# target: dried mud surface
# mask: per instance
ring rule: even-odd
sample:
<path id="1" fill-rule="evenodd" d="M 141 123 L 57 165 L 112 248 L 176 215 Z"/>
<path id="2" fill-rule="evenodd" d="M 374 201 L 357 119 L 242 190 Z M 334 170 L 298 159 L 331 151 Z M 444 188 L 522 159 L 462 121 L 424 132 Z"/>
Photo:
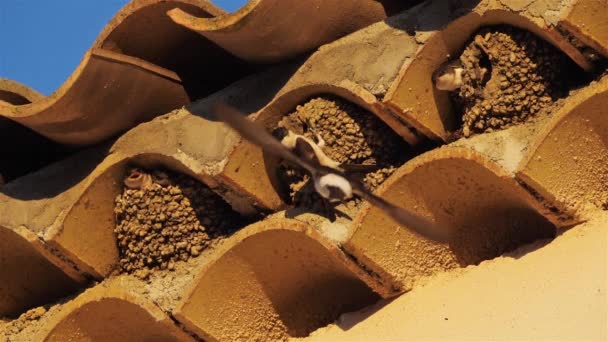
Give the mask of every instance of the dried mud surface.
<path id="1" fill-rule="evenodd" d="M 125 180 L 126 187 L 122 193 L 115 198 L 115 212 L 117 224 L 115 230 L 117 236 L 120 254 L 120 265 L 123 272 L 132 273 L 141 278 L 149 278 L 151 270 L 174 270 L 177 261 L 187 261 L 191 258 L 199 256 L 203 250 L 213 246 L 221 239 L 229 235 L 242 226 L 243 222 L 227 203 L 206 186 L 188 176 L 165 171 L 151 171 L 135 170 Z"/>
<path id="2" fill-rule="evenodd" d="M 474 35 L 473 41 L 466 46 L 460 58 L 463 68 L 463 84 L 456 96 L 456 101 L 463 106 L 463 122 L 462 133 L 466 137 L 479 133 L 502 129 L 524 122 L 555 102 L 559 98 L 566 96 L 571 84 L 568 80 L 576 79 L 577 75 L 568 74 L 572 71 L 580 72 L 566 56 L 548 43 L 527 31 L 505 26 L 485 28 Z"/>
<path id="3" fill-rule="evenodd" d="M 31 334 L 30 327 L 35 325 L 35 321 L 39 320 L 47 313 L 47 309 L 44 307 L 38 307 L 29 310 L 22 314 L 17 319 L 7 323 L 3 326 L 0 325 L 0 338 L 4 338 L 7 341 L 23 341 L 23 339 L 19 339 L 18 335 L 25 331 L 24 335 L 28 335 L 27 333 Z"/>
<path id="4" fill-rule="evenodd" d="M 174 310 L 189 286 L 201 269 L 209 260 L 209 256 L 213 253 L 213 249 L 209 248 L 202 251 L 199 256 L 190 258 L 187 262 L 176 262 L 173 270 L 156 270 L 150 273 L 146 280 L 131 274 L 120 274 L 104 281 L 106 283 L 118 284 L 122 288 L 128 289 L 134 293 L 148 299 L 157 305 L 166 312 L 170 313 Z M 216 242 L 215 248 L 223 243 L 223 240 Z"/>
<path id="5" fill-rule="evenodd" d="M 285 116 L 278 126 L 286 128 L 315 140 L 315 134 L 319 135 L 325 142 L 323 149 L 327 156 L 342 164 L 352 164 L 377 165 L 377 169 L 371 172 L 356 175 L 369 189 L 373 190 L 381 184 L 401 165 L 409 158 L 410 154 L 407 143 L 378 118 L 373 114 L 354 104 L 334 96 L 325 95 L 311 99 L 302 105 L 297 106 L 295 111 Z M 315 208 L 315 204 L 320 201 L 320 196 L 315 193 L 308 181 L 308 177 L 302 170 L 283 165 L 279 172 L 279 179 L 289 187 L 289 198 L 297 207 Z"/>
<path id="6" fill-rule="evenodd" d="M 35 338 L 41 330 L 44 327 L 52 320 L 55 315 L 61 311 L 63 304 L 72 299 L 76 296 L 71 296 L 63 299 L 54 304 L 47 305 L 34 308 L 27 311 L 14 320 L 6 322 L 4 326 L 2 323 L 2 319 L 0 319 L 0 341 L 5 342 L 28 342 L 35 341 Z"/>

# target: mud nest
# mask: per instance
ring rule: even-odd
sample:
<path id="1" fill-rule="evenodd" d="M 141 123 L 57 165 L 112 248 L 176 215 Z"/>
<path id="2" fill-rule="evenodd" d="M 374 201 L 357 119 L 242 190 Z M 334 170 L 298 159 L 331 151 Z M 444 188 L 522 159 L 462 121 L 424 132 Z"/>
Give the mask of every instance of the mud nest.
<path id="1" fill-rule="evenodd" d="M 463 83 L 455 99 L 463 107 L 463 135 L 467 137 L 475 133 L 482 133 L 505 128 L 525 121 L 553 103 L 557 99 L 567 95 L 568 87 L 565 80 L 573 77 L 564 74 L 577 68 L 563 53 L 530 32 L 511 27 L 500 26 L 480 30 L 469 45 L 464 50 L 460 58 L 463 68 Z"/>
<path id="2" fill-rule="evenodd" d="M 401 165 L 408 159 L 408 146 L 403 139 L 373 114 L 354 104 L 331 95 L 325 95 L 311 99 L 303 105 L 299 105 L 294 112 L 286 115 L 278 125 L 313 139 L 317 133 L 325 142 L 323 150 L 328 157 L 342 164 L 378 165 L 374 171 L 357 175 L 369 189 L 374 189 L 383 182 Z M 317 202 L 321 197 L 312 191 L 312 186 L 308 181 L 308 177 L 302 170 L 283 165 L 279 170 L 279 179 L 285 184 L 289 184 L 289 199 L 294 205 L 308 207 Z M 301 191 L 306 186 L 310 187 L 309 191 Z"/>
<path id="3" fill-rule="evenodd" d="M 115 198 L 115 212 L 117 225 L 115 229 L 120 253 L 120 266 L 123 272 L 132 273 L 141 278 L 146 279 L 152 270 L 174 270 L 176 262 L 199 256 L 201 252 L 242 226 L 242 221 L 226 202 L 206 186 L 187 176 L 164 171 L 147 172 L 139 169 L 133 169 L 125 180 L 125 190 Z"/>

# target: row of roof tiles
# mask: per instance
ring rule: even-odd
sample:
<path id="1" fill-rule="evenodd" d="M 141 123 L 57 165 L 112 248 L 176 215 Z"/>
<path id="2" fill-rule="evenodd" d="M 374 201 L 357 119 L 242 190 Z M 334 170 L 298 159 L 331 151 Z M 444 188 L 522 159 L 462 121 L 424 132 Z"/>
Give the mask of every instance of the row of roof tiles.
<path id="1" fill-rule="evenodd" d="M 446 94 L 435 92 L 429 75 L 451 55 L 482 25 L 505 23 L 529 29 L 556 45 L 586 70 L 593 63 L 562 34 L 563 28 L 600 53 L 606 53 L 605 17 L 583 17 L 581 6 L 606 6 L 601 1 L 569 3 L 552 11 L 561 15 L 547 17 L 539 1 L 518 9 L 497 1 L 462 2 L 463 13 L 453 13 L 448 3 L 433 0 L 328 44 L 304 60 L 270 67 L 225 86 L 246 74 L 251 62 L 274 62 L 306 51 L 387 16 L 374 1 L 358 27 L 351 22 L 337 31 L 313 31 L 316 42 L 291 40 L 290 27 L 270 26 L 270 36 L 256 36 L 249 25 L 287 10 L 274 2 L 258 0 L 232 15 L 208 19 L 221 13 L 213 6 L 199 1 L 132 1 L 109 23 L 73 75 L 56 93 L 47 98 L 11 82 L 2 82 L 0 113 L 60 143 L 91 144 L 189 102 L 193 91 L 183 79 L 186 74 L 216 88 L 194 92 L 199 96 L 210 95 L 185 108 L 130 130 L 115 142 L 87 149 L 66 160 L 6 184 L 0 193 L 1 279 L 11 279 L 0 286 L 0 315 L 14 315 L 85 286 L 90 279 L 103 280 L 119 262 L 114 234 L 113 199 L 120 191 L 127 164 L 161 165 L 189 174 L 218 192 L 239 212 L 247 215 L 261 208 L 275 211 L 285 208 L 268 173 L 256 166 L 263 162 L 263 151 L 243 141 L 223 125 L 208 119 L 210 105 L 218 98 L 251 114 L 252 118 L 270 126 L 295 105 L 315 94 L 331 93 L 354 102 L 382 119 L 413 146 L 423 139 L 443 141 L 456 124 Z M 201 337 L 220 340 L 263 333 L 271 323 L 280 338 L 309 332 L 348 308 L 411 289 L 420 278 L 497 255 L 505 241 L 480 232 L 477 240 L 457 240 L 441 246 L 396 227 L 378 210 L 366 205 L 348 226 L 348 238 L 337 244 L 316 232 L 313 226 L 279 217 L 244 228 L 219 249 L 184 292 L 184 300 L 171 314 L 190 331 Z M 521 242 L 554 235 L 557 230 L 584 220 L 587 209 L 597 206 L 594 195 L 605 190 L 607 148 L 604 143 L 608 133 L 601 118 L 608 99 L 608 78 L 604 78 L 567 99 L 564 106 L 523 142 L 513 136 L 487 135 L 478 138 L 521 143 L 515 161 L 510 150 L 483 150 L 484 144 L 453 144 L 426 153 L 406 163 L 377 191 L 382 197 L 414 207 L 418 212 L 454 229 L 471 222 L 496 228 L 493 232 L 512 233 L 513 221 L 528 222 L 537 229 L 521 234 Z M 135 301 L 144 312 L 133 317 L 155 317 L 156 328 L 145 329 L 154 335 L 158 328 L 179 340 L 190 338 L 175 329 L 153 305 Z M 335 16 L 336 3 L 329 1 L 314 13 L 323 22 L 347 23 Z M 254 39 L 273 40 L 285 56 L 266 56 Z M 202 51 L 173 69 L 168 67 L 186 47 Z M 286 246 L 276 264 L 269 267 L 266 246 Z M 155 35 L 136 44 L 129 39 L 154 26 Z M 90 290 L 72 304 L 74 311 L 88 303 L 87 294 L 103 290 Z M 105 120 L 107 113 L 115 113 L 124 120 Z M 581 142 L 573 138 L 580 131 L 589 132 Z M 252 44 L 232 46 L 235 38 Z M 180 26 L 188 27 L 210 40 L 203 39 Z M 278 275 L 261 269 L 285 270 Z M 300 316 L 296 313 L 304 304 L 307 310 Z M 229 325 L 218 317 L 233 317 Z M 240 58 L 229 58 L 224 48 Z"/>

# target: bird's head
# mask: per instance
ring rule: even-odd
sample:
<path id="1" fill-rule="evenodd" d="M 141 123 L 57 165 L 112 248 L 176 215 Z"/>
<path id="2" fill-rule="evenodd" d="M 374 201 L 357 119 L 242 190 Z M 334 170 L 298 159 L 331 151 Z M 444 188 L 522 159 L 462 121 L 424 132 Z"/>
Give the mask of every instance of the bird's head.
<path id="1" fill-rule="evenodd" d="M 272 136 L 276 138 L 277 140 L 281 142 L 285 137 L 289 135 L 289 130 L 283 127 L 277 127 L 271 132 Z"/>

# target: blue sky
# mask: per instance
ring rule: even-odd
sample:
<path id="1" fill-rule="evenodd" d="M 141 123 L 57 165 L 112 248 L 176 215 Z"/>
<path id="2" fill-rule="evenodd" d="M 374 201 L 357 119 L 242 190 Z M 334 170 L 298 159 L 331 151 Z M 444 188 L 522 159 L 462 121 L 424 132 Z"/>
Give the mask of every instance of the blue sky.
<path id="1" fill-rule="evenodd" d="M 75 69 L 85 52 L 91 45 L 106 24 L 122 6 L 130 0 L 0 0 L 0 78 L 9 78 L 31 87 L 47 96 L 55 91 Z M 214 0 L 215 4 L 229 12 L 234 11 L 248 1 L 244 0 Z"/>

